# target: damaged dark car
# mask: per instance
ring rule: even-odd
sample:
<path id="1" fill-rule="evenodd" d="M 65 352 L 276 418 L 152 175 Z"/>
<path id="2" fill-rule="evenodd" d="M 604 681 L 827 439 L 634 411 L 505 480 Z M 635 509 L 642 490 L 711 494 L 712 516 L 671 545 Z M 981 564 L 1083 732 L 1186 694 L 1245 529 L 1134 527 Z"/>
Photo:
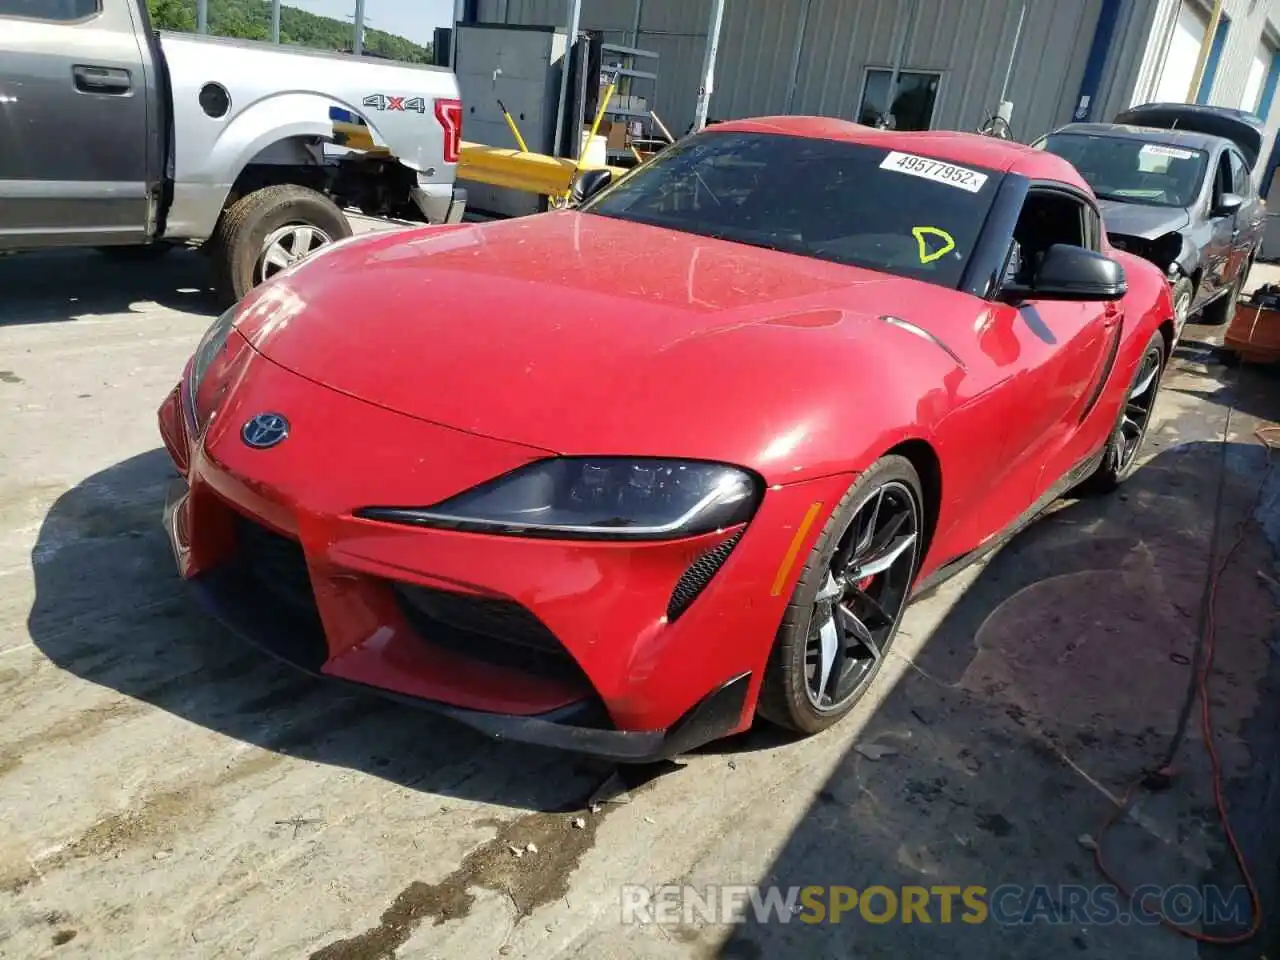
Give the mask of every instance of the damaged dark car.
<path id="1" fill-rule="evenodd" d="M 1179 328 L 1192 317 L 1213 325 L 1229 322 L 1263 238 L 1266 212 L 1253 173 L 1262 150 L 1266 130 L 1260 118 L 1239 110 L 1186 104 L 1146 104 L 1121 112 L 1112 123 L 1071 123 L 1043 137 L 1034 145 L 1071 161 L 1096 194 L 1109 238 L 1114 245 L 1151 261 L 1168 273 Z"/>

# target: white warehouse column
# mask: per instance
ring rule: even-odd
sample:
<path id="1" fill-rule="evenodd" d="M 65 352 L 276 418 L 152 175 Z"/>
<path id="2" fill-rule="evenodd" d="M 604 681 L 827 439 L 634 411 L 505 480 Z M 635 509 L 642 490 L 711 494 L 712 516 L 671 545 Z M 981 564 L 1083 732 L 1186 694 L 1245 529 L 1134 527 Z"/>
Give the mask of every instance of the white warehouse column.
<path id="1" fill-rule="evenodd" d="M 706 41 L 700 87 L 695 112 L 693 132 L 699 131 L 705 128 L 710 101 L 714 87 L 714 74 L 725 5 L 725 0 L 711 0 L 711 14 Z"/>

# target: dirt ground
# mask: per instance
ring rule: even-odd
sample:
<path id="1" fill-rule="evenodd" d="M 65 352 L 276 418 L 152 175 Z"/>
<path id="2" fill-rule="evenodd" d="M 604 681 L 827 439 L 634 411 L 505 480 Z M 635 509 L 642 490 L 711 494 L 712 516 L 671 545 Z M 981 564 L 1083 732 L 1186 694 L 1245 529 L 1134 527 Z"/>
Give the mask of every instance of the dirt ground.
<path id="1" fill-rule="evenodd" d="M 1091 847 L 1128 786 L 1161 759 L 1187 690 L 1206 575 L 1242 534 L 1218 581 L 1216 668 L 1209 697 L 1236 830 L 1268 907 L 1280 904 L 1280 641 L 1274 612 L 1280 599 L 1280 484 L 1252 430 L 1280 413 L 1280 376 L 1222 368 L 1204 344 L 1216 331 L 1191 326 L 1166 384 L 1145 464 L 1119 496 L 1062 504 L 983 566 L 914 605 L 880 687 L 845 724 L 807 742 L 790 742 L 764 728 L 661 767 L 625 770 L 628 802 L 588 806 L 610 768 L 569 756 L 492 742 L 424 713 L 298 676 L 235 640 L 192 605 L 175 575 L 158 516 L 169 469 L 153 414 L 212 315 L 198 256 L 177 254 L 162 266 L 115 266 L 90 253 L 0 259 L 0 827 L 0 957 L 611 958 L 1133 958 L 1169 960 L 1219 954 L 1158 927 L 1136 923 L 872 922 L 856 914 L 825 924 L 689 916 L 677 924 L 622 923 L 623 884 L 884 885 L 1099 885 Z M 1107 863 L 1126 884 L 1239 884 L 1219 827 L 1196 713 L 1169 790 L 1139 793 L 1131 814 L 1101 839 Z M 1261 957 L 1273 930 L 1237 955 Z M 1210 559 L 1216 515 L 1220 558 Z"/>

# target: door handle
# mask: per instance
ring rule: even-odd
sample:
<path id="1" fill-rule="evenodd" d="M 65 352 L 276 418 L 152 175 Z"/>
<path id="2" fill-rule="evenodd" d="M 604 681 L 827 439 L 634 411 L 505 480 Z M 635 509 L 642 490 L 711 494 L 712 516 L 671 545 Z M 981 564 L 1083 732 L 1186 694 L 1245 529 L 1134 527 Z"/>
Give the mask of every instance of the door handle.
<path id="1" fill-rule="evenodd" d="M 131 89 L 131 77 L 129 71 L 124 69 L 85 65 L 75 65 L 72 69 L 75 86 L 82 92 L 116 94 L 128 93 Z"/>

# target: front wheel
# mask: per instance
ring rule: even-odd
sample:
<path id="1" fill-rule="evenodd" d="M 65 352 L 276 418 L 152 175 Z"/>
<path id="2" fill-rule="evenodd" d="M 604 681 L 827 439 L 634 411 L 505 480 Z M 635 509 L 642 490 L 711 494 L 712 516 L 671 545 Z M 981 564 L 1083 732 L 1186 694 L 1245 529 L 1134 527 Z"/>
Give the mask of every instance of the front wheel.
<path id="1" fill-rule="evenodd" d="M 1202 320 L 1205 324 L 1217 326 L 1229 324 L 1233 318 L 1236 310 L 1237 301 L 1240 295 L 1244 281 L 1244 270 L 1232 282 L 1226 294 L 1221 296 L 1202 310 Z"/>
<path id="2" fill-rule="evenodd" d="M 281 184 L 263 188 L 246 195 L 224 211 L 209 245 L 219 298 L 227 305 L 237 302 L 255 286 L 305 259 L 327 244 L 351 236 L 352 229 L 343 212 L 322 193 L 294 184 Z"/>
<path id="3" fill-rule="evenodd" d="M 871 686 L 897 633 L 920 560 L 924 524 L 920 480 L 909 461 L 899 456 L 886 456 L 861 475 L 837 505 L 810 554 L 779 628 L 766 670 L 758 708 L 761 715 L 778 725 L 806 734 L 817 733 L 843 719 Z"/>
<path id="4" fill-rule="evenodd" d="M 1164 337 L 1158 330 L 1153 335 L 1144 351 L 1115 427 L 1107 442 L 1102 461 L 1097 470 L 1077 487 L 1076 494 L 1082 496 L 1111 492 L 1130 475 L 1136 467 L 1139 453 L 1152 417 L 1166 362 Z"/>
<path id="5" fill-rule="evenodd" d="M 1180 334 L 1184 326 L 1190 317 L 1195 291 L 1194 284 L 1189 277 L 1182 276 L 1178 278 L 1172 289 L 1172 298 L 1174 310 L 1175 327 Z"/>

